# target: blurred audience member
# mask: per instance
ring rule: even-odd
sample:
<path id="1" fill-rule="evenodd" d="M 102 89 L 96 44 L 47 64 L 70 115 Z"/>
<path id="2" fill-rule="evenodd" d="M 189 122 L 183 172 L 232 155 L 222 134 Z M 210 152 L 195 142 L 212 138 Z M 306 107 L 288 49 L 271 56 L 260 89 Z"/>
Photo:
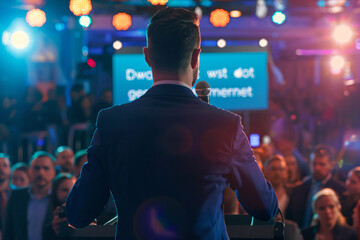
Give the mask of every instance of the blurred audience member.
<path id="1" fill-rule="evenodd" d="M 273 135 L 273 140 L 275 147 L 275 152 L 281 153 L 283 156 L 289 155 L 293 155 L 297 161 L 300 170 L 301 178 L 303 178 L 309 174 L 309 170 L 308 166 L 307 161 L 300 153 L 296 148 L 296 133 L 292 124 L 290 120 L 284 119 L 278 119 L 272 127 Z M 277 129 L 282 128 L 284 129 Z"/>
<path id="2" fill-rule="evenodd" d="M 341 194 L 340 200 L 342 208 L 342 213 L 346 218 L 348 225 L 352 226 L 353 225 L 353 221 L 352 216 L 355 208 L 360 199 L 360 167 L 355 167 L 357 168 L 354 168 L 349 172 L 348 177 L 346 181 L 346 190 L 347 190 L 342 196 Z"/>
<path id="3" fill-rule="evenodd" d="M 81 170 L 84 163 L 87 162 L 87 151 L 85 150 L 81 150 L 77 152 L 76 152 L 74 160 L 74 174 L 77 179 L 80 175 Z"/>
<path id="4" fill-rule="evenodd" d="M 45 227 L 51 223 L 53 216 L 50 197 L 52 181 L 55 176 L 55 158 L 50 154 L 44 151 L 40 151 L 34 153 L 30 160 L 30 165 L 31 187 L 21 189 L 13 190 L 10 197 L 7 205 L 5 227 L 3 238 L 5 240 L 15 240 L 19 239 L 36 240 L 42 240 Z"/>
<path id="5" fill-rule="evenodd" d="M 11 183 L 10 185 L 12 189 L 16 189 L 21 188 L 28 187 L 30 183 L 30 179 L 29 168 L 27 164 L 23 162 L 19 162 L 12 166 L 11 171 Z"/>
<path id="6" fill-rule="evenodd" d="M 240 213 L 239 210 L 240 205 L 238 201 L 235 193 L 230 187 L 226 187 L 224 191 L 223 198 L 223 206 L 224 214 L 229 215 L 237 215 Z"/>
<path id="7" fill-rule="evenodd" d="M 286 188 L 287 176 L 287 169 L 286 162 L 283 156 L 278 154 L 266 161 L 264 167 L 264 173 L 266 178 L 272 185 L 277 196 L 279 208 L 284 214 L 287 207 L 289 200 L 289 198 L 288 193 Z"/>
<path id="8" fill-rule="evenodd" d="M 332 171 L 334 167 L 334 157 L 333 150 L 329 147 L 325 145 L 318 145 L 315 149 L 311 156 L 311 176 L 305 180 L 302 184 L 297 186 L 293 189 L 291 194 L 289 204 L 286 213 L 287 218 L 294 221 L 298 224 L 301 229 L 310 225 L 313 214 L 311 206 L 312 199 L 315 194 L 320 190 L 324 188 L 330 188 L 334 190 L 339 196 L 346 190 L 343 186 L 332 178 Z"/>
<path id="9" fill-rule="evenodd" d="M 287 187 L 291 188 L 301 184 L 301 177 L 300 170 L 296 158 L 291 154 L 289 155 L 284 156 L 287 166 L 288 172 Z"/>
<path id="10" fill-rule="evenodd" d="M 263 164 L 265 160 L 265 154 L 262 148 L 255 148 L 254 150 L 254 154 L 256 162 L 257 162 L 259 167 L 262 172 L 263 170 Z"/>
<path id="11" fill-rule="evenodd" d="M 302 232 L 304 239 L 309 240 L 358 240 L 356 231 L 347 226 L 345 217 L 341 213 L 341 206 L 339 200 L 335 191 L 329 188 L 325 188 L 318 192 L 314 197 L 312 203 L 312 208 L 315 213 L 311 226 L 303 230 Z"/>
<path id="12" fill-rule="evenodd" d="M 56 168 L 57 172 L 62 173 L 68 173 L 72 174 L 74 169 L 74 154 L 73 150 L 69 147 L 65 146 L 61 146 L 57 148 L 55 152 L 56 160 Z"/>
<path id="13" fill-rule="evenodd" d="M 112 90 L 108 88 L 107 88 L 102 91 L 102 96 L 100 100 L 94 105 L 93 110 L 93 115 L 92 119 L 93 123 L 95 123 L 98 113 L 101 109 L 104 109 L 112 106 L 113 104 L 113 97 Z"/>
<path id="14" fill-rule="evenodd" d="M 3 231 L 5 218 L 6 207 L 8 200 L 10 189 L 9 185 L 10 171 L 11 173 L 9 156 L 3 153 L 0 153 L 0 230 Z"/>
<path id="15" fill-rule="evenodd" d="M 47 227 L 44 240 L 54 240 L 58 239 L 59 231 L 61 227 L 60 225 L 63 224 L 62 228 L 68 226 L 66 216 L 62 215 L 64 209 L 61 207 L 65 202 L 66 198 L 71 190 L 73 186 L 76 181 L 76 178 L 70 174 L 66 173 L 59 173 L 54 179 L 52 185 L 51 201 L 51 205 L 53 208 L 53 218 L 51 226 Z"/>
<path id="16" fill-rule="evenodd" d="M 37 88 L 33 86 L 29 86 L 26 90 L 24 101 L 21 106 L 21 119 L 25 120 L 27 121 L 21 121 L 21 128 L 23 132 L 27 132 L 40 131 L 46 130 L 46 125 L 47 127 L 45 113 L 42 100 L 42 94 Z"/>

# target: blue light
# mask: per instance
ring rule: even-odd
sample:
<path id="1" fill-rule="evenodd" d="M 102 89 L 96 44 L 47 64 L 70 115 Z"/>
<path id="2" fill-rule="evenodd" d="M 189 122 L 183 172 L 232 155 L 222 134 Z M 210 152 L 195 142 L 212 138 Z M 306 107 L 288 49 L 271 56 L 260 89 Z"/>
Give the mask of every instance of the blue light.
<path id="1" fill-rule="evenodd" d="M 89 16 L 85 15 L 83 17 L 82 15 L 79 19 L 79 22 L 82 27 L 87 28 L 89 27 L 92 22 L 91 18 Z"/>
<path id="2" fill-rule="evenodd" d="M 250 137 L 250 141 L 251 147 L 259 147 L 260 145 L 260 135 L 258 134 L 251 134 Z"/>
<path id="3" fill-rule="evenodd" d="M 286 19 L 286 15 L 283 13 L 279 11 L 278 11 L 274 13 L 272 17 L 272 21 L 276 24 L 280 25 L 283 24 Z"/>
<path id="4" fill-rule="evenodd" d="M 201 6 L 208 7 L 212 6 L 213 3 L 209 0 L 204 0 L 200 2 Z"/>
<path id="5" fill-rule="evenodd" d="M 55 25 L 55 29 L 58 31 L 62 31 L 66 28 L 65 27 L 64 23 L 56 23 Z"/>
<path id="6" fill-rule="evenodd" d="M 325 1 L 323 0 L 319 0 L 317 3 L 318 6 L 321 7 L 325 7 Z"/>

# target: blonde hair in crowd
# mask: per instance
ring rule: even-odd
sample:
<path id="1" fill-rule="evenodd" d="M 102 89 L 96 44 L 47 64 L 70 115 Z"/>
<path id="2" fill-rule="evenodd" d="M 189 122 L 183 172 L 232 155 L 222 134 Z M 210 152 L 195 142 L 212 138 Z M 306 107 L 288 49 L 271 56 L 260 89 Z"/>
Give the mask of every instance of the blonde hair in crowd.
<path id="1" fill-rule="evenodd" d="M 346 219 L 342 214 L 341 211 L 341 205 L 339 201 L 339 199 L 335 191 L 329 188 L 324 188 L 315 194 L 312 200 L 312 207 L 314 214 L 311 226 L 314 226 L 318 224 L 319 223 L 319 219 L 317 214 L 315 212 L 316 203 L 322 198 L 325 197 L 329 197 L 336 203 L 337 209 L 337 224 L 343 226 L 347 226 Z"/>

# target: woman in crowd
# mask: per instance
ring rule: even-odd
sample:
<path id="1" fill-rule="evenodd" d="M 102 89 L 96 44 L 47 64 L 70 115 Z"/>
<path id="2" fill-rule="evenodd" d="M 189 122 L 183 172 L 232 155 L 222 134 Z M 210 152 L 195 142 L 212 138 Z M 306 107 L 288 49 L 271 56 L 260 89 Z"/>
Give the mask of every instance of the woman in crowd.
<path id="1" fill-rule="evenodd" d="M 351 226 L 353 225 L 353 221 L 352 217 L 354 210 L 355 206 L 356 206 L 360 199 L 360 167 L 356 167 L 349 171 L 348 176 L 346 182 L 346 187 L 347 191 L 341 196 L 340 200 L 342 207 L 342 214 L 346 217 L 347 223 Z"/>
<path id="2" fill-rule="evenodd" d="M 16 189 L 21 188 L 28 187 L 30 183 L 29 168 L 27 164 L 22 162 L 21 162 L 12 166 L 11 171 L 11 184 L 10 182 L 11 189 Z"/>
<path id="3" fill-rule="evenodd" d="M 341 214 L 341 206 L 338 198 L 336 194 L 333 190 L 329 188 L 325 188 L 315 194 L 312 203 L 313 211 L 315 212 L 313 220 L 311 226 L 303 230 L 302 232 L 304 239 L 309 240 L 357 240 L 357 234 L 355 230 L 347 226 L 345 217 Z"/>
<path id="4" fill-rule="evenodd" d="M 64 213 L 64 208 L 61 207 L 65 202 L 67 196 L 71 190 L 76 180 L 76 178 L 70 174 L 66 173 L 60 173 L 53 179 L 52 192 L 50 198 L 50 203 L 53 208 L 54 212 L 54 216 L 52 221 L 52 225 L 47 227 L 45 235 L 45 240 L 56 240 L 59 233 L 61 223 L 64 224 L 64 228 L 68 227 L 67 226 L 66 217 Z"/>

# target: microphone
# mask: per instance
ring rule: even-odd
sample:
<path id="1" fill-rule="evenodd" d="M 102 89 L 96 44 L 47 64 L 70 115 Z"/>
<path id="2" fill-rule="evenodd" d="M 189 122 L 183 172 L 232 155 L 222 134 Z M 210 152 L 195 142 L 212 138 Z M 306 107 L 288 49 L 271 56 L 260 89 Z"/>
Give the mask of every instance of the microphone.
<path id="1" fill-rule="evenodd" d="M 197 94 L 199 99 L 207 103 L 209 103 L 209 94 L 211 89 L 209 84 L 205 81 L 200 81 L 196 84 L 195 89 L 195 90 Z"/>

